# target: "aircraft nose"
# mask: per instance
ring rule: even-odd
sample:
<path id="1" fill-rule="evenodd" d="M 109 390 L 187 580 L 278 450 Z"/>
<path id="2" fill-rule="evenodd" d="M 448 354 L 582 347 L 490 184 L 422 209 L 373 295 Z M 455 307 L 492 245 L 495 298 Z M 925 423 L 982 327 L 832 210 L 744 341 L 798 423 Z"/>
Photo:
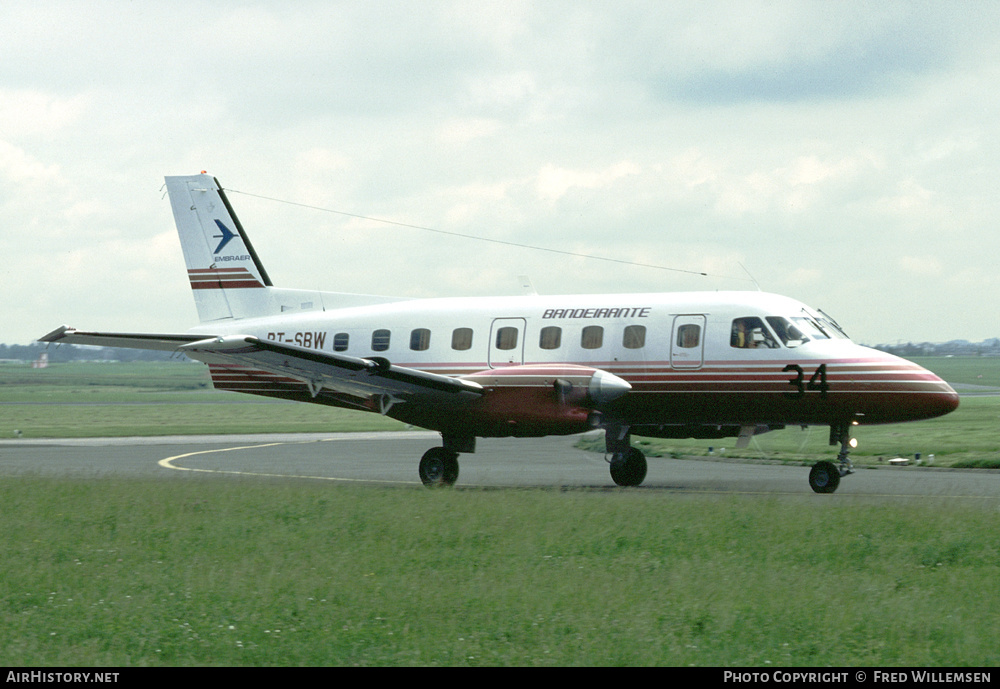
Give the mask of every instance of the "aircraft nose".
<path id="1" fill-rule="evenodd" d="M 937 398 L 938 412 L 936 415 L 943 415 L 956 410 L 959 405 L 959 395 L 952 387 L 939 378 L 942 384 L 947 390 L 938 394 Z"/>
<path id="2" fill-rule="evenodd" d="M 901 376 L 897 382 L 899 395 L 895 412 L 902 420 L 916 420 L 933 418 L 947 414 L 957 409 L 959 405 L 959 396 L 949 384 L 932 372 L 910 361 L 898 359 L 902 366 Z"/>
<path id="3" fill-rule="evenodd" d="M 959 395 L 947 383 L 942 380 L 941 383 L 944 390 L 931 394 L 931 399 L 927 402 L 928 412 L 928 418 L 944 415 L 956 410 L 959 405 Z"/>

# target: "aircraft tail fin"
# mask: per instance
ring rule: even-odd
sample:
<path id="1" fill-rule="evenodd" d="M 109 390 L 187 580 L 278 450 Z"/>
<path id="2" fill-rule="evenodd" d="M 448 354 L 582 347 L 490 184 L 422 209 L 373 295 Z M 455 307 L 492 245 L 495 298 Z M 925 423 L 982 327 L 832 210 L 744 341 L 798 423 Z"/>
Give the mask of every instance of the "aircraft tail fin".
<path id="1" fill-rule="evenodd" d="M 210 175 L 202 175 L 166 177 L 166 184 L 200 320 L 204 322 L 268 315 L 271 310 L 268 292 L 271 282 L 218 181 Z"/>

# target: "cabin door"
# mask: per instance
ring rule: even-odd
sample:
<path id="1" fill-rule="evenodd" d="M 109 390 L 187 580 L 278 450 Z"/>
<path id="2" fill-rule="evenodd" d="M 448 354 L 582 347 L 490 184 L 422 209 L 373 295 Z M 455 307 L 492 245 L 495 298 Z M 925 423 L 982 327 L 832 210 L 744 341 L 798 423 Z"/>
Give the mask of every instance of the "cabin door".
<path id="1" fill-rule="evenodd" d="M 518 365 L 523 364 L 524 356 L 524 338 L 526 321 L 522 318 L 499 318 L 493 320 L 490 336 L 488 364 L 490 368 Z"/>
<path id="2" fill-rule="evenodd" d="M 672 331 L 671 342 L 671 366 L 675 369 L 696 369 L 701 368 L 704 362 L 704 336 L 706 316 L 701 314 L 675 315 Z"/>

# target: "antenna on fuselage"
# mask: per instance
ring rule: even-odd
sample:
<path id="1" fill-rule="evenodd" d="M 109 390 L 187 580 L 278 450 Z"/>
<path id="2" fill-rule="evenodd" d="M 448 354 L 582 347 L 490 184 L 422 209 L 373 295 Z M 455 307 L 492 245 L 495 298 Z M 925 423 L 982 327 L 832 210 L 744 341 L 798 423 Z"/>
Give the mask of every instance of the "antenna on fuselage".
<path id="1" fill-rule="evenodd" d="M 525 275 L 519 275 L 518 278 L 522 295 L 527 296 L 539 296 L 536 290 L 533 286 L 529 276 Z"/>
<path id="2" fill-rule="evenodd" d="M 747 268 L 739 261 L 738 264 L 747 274 L 756 287 L 758 291 L 762 291 L 761 287 L 757 281 Z"/>

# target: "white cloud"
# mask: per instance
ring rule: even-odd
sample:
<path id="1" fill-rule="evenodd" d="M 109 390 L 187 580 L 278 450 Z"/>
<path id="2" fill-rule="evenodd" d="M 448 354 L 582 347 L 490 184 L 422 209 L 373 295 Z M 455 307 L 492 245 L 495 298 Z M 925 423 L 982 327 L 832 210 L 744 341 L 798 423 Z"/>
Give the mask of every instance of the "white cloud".
<path id="1" fill-rule="evenodd" d="M 193 316 L 168 205 L 160 196 L 161 176 L 209 170 L 230 188 L 322 207 L 469 234 L 712 273 L 713 278 L 595 262 L 433 235 L 235 194 L 231 196 L 272 276 L 289 286 L 395 293 L 509 293 L 517 274 L 528 272 L 541 292 L 751 288 L 742 262 L 763 286 L 829 309 L 862 340 L 928 339 L 945 328 L 970 339 L 997 335 L 1000 310 L 982 291 L 996 272 L 989 250 L 999 221 L 1000 137 L 994 84 L 1000 76 L 1000 9 L 989 5 L 738 3 L 429 2 L 416 4 L 299 2 L 30 3 L 14 1 L 1 4 L 3 84 L 0 88 L 0 249 L 5 257 L 0 315 L 7 341 L 25 341 L 67 319 L 79 326 L 184 328 Z M 954 304 L 985 301 L 984 314 L 928 316 L 922 304 L 931 298 Z M 109 288 L 108 275 L 129 275 L 130 290 Z M 438 278 L 443 265 L 464 268 Z"/>
<path id="2" fill-rule="evenodd" d="M 46 164 L 30 155 L 27 151 L 6 141 L 0 140 L 0 174 L 7 183 L 18 185 L 38 185 L 51 184 L 60 180 L 60 167 L 56 164 Z"/>
<path id="3" fill-rule="evenodd" d="M 31 89 L 0 89 L 0 131 L 5 138 L 35 135 L 50 136 L 54 133 L 78 122 L 86 111 L 90 97 L 86 93 L 65 98 Z"/>
<path id="4" fill-rule="evenodd" d="M 918 256 L 904 255 L 899 258 L 897 263 L 899 267 L 904 273 L 919 277 L 928 278 L 939 277 L 944 271 L 940 260 L 931 256 Z"/>
<path id="5" fill-rule="evenodd" d="M 487 118 L 452 118 L 439 127 L 437 131 L 437 138 L 444 144 L 464 144 L 476 139 L 489 137 L 499 131 L 503 126 L 501 122 L 495 119 Z"/>
<path id="6" fill-rule="evenodd" d="M 543 167 L 538 174 L 536 188 L 540 197 L 547 201 L 556 201 L 563 197 L 569 190 L 577 188 L 592 190 L 605 188 L 622 178 L 640 174 L 641 170 L 639 166 L 629 161 L 621 161 L 606 168 L 597 170 L 576 170 L 563 168 L 550 164 Z"/>
<path id="7" fill-rule="evenodd" d="M 786 284 L 798 288 L 807 285 L 814 285 L 820 283 L 824 279 L 825 272 L 818 268 L 795 268 L 785 279 Z"/>
<path id="8" fill-rule="evenodd" d="M 898 183 L 891 196 L 884 197 L 880 202 L 880 206 L 888 213 L 895 215 L 908 216 L 917 212 L 924 213 L 931 209 L 933 201 L 933 193 L 914 179 L 905 179 Z"/>

